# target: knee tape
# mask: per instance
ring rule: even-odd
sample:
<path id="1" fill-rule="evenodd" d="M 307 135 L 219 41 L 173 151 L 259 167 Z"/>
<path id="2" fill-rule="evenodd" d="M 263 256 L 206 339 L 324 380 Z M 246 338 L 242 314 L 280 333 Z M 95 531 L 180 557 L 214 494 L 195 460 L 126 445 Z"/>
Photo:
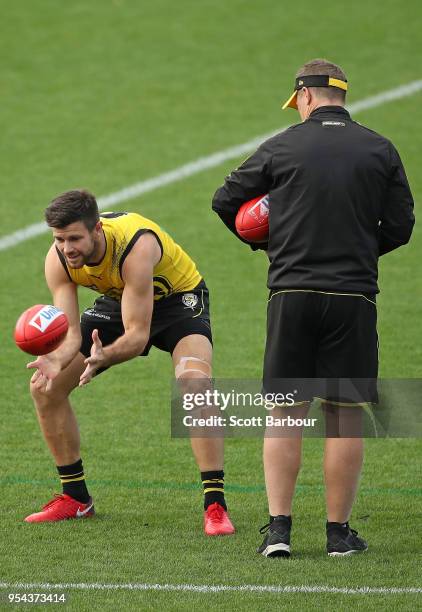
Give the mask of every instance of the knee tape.
<path id="1" fill-rule="evenodd" d="M 197 372 L 202 373 L 204 377 L 209 378 L 211 377 L 211 368 L 210 364 L 206 361 L 195 357 L 182 357 L 178 363 L 175 368 L 175 375 L 176 379 L 180 378 L 184 374 L 192 372 Z"/>

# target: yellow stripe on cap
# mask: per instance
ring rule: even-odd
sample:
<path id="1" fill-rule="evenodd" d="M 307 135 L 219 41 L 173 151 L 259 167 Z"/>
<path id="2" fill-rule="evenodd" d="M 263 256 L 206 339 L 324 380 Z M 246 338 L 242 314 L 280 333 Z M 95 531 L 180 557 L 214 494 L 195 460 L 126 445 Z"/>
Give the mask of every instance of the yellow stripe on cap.
<path id="1" fill-rule="evenodd" d="M 347 82 L 333 77 L 328 77 L 325 75 L 305 75 L 302 80 L 295 79 L 299 89 L 295 89 L 293 93 L 285 103 L 283 104 L 282 109 L 284 110 L 288 108 L 298 109 L 297 104 L 297 96 L 298 90 L 302 87 L 316 87 L 329 86 L 338 88 L 347 91 L 348 87 Z M 324 84 L 306 84 L 313 76 L 317 79 L 328 79 L 328 85 L 326 80 Z"/>
<path id="2" fill-rule="evenodd" d="M 297 110 L 297 103 L 296 101 L 298 92 L 295 90 L 291 96 L 289 98 L 284 104 L 282 107 L 282 110 L 285 110 L 287 108 L 292 108 Z"/>
<path id="3" fill-rule="evenodd" d="M 345 91 L 347 91 L 348 87 L 347 82 L 331 77 L 329 79 L 328 85 L 331 86 L 339 88 Z"/>

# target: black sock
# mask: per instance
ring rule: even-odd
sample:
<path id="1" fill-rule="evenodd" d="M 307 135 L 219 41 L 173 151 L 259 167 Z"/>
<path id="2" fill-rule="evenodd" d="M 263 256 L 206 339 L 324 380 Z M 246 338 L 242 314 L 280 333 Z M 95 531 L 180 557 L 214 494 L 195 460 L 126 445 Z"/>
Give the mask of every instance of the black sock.
<path id="1" fill-rule="evenodd" d="M 201 478 L 204 490 L 204 508 L 205 510 L 212 504 L 216 502 L 220 504 L 226 511 L 227 509 L 224 496 L 224 471 L 222 470 L 201 472 Z"/>
<path id="2" fill-rule="evenodd" d="M 58 471 L 62 485 L 63 493 L 68 495 L 82 503 L 87 503 L 90 498 L 86 485 L 82 462 L 80 458 L 79 460 L 72 464 L 63 466 L 57 466 Z"/>
<path id="3" fill-rule="evenodd" d="M 274 516 L 270 515 L 270 521 L 269 519 L 270 524 L 274 522 L 276 520 L 282 519 L 286 519 L 291 527 L 292 521 L 291 515 L 278 515 Z"/>
<path id="4" fill-rule="evenodd" d="M 344 530 L 349 528 L 349 526 L 348 522 L 341 523 L 337 522 L 331 522 L 327 521 L 326 524 L 326 529 L 327 531 L 336 530 Z"/>

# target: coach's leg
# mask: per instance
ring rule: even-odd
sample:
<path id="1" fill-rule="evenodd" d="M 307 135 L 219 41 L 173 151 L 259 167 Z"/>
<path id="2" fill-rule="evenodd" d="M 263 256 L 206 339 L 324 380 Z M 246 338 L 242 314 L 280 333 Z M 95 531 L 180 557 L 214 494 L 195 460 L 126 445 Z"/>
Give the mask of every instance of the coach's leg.
<path id="1" fill-rule="evenodd" d="M 47 444 L 58 466 L 72 464 L 80 458 L 80 439 L 77 421 L 69 401 L 70 392 L 79 384 L 79 378 L 85 367 L 84 362 L 85 357 L 79 353 L 65 370 L 61 372 L 53 382 L 51 389 L 47 392 L 40 391 L 31 383 L 30 390 L 36 409 L 40 427 Z"/>
<path id="2" fill-rule="evenodd" d="M 181 384 L 183 389 L 183 380 L 186 380 L 186 385 L 189 385 L 189 380 L 194 380 L 193 388 L 199 392 L 201 385 L 201 381 L 203 381 L 205 390 L 210 387 L 210 381 L 212 374 L 212 346 L 209 340 L 206 336 L 198 334 L 191 334 L 181 339 L 176 346 L 172 355 L 176 378 Z M 194 456 L 198 466 L 201 472 L 214 471 L 223 469 L 224 457 L 224 439 L 210 436 L 201 438 L 197 437 L 191 437 L 191 444 Z"/>
<path id="3" fill-rule="evenodd" d="M 361 427 L 361 410 L 357 406 L 351 407 L 335 407 L 328 405 L 326 412 L 326 422 L 334 419 L 334 427 L 326 426 L 327 435 L 336 435 L 335 420 L 338 424 L 337 430 L 337 437 L 326 437 L 324 463 L 324 472 L 326 488 L 327 521 L 326 525 L 327 543 L 327 552 L 329 556 L 342 556 L 367 550 L 368 546 L 364 539 L 358 536 L 357 532 L 350 529 L 349 520 L 358 488 L 363 459 L 363 443 Z M 341 437 L 346 435 L 351 437 Z"/>
<path id="4" fill-rule="evenodd" d="M 362 409 L 358 406 L 337 406 L 333 404 L 325 403 L 326 435 L 324 461 L 324 473 L 326 489 L 327 521 L 331 522 L 344 523 L 348 521 L 351 513 L 353 504 L 358 488 L 363 461 L 362 416 Z"/>
<path id="5" fill-rule="evenodd" d="M 292 512 L 292 503 L 297 479 L 301 464 L 302 438 L 302 431 L 300 427 L 280 432 L 280 427 L 268 427 L 265 433 L 263 453 L 265 480 L 270 516 L 276 516 L 281 515 L 290 516 Z M 282 419 L 287 417 L 302 418 L 306 417 L 309 407 L 309 403 L 287 410 L 277 409 L 273 410 L 274 417 Z"/>
<path id="6" fill-rule="evenodd" d="M 358 488 L 363 461 L 363 438 L 327 438 L 325 443 L 324 466 L 324 471 L 326 490 L 327 520 L 330 522 L 346 523 L 349 519 Z"/>

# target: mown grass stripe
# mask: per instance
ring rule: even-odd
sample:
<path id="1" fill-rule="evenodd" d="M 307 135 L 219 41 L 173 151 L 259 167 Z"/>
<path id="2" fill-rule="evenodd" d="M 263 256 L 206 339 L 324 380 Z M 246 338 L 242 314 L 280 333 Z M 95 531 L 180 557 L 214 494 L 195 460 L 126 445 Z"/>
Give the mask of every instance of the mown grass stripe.
<path id="1" fill-rule="evenodd" d="M 372 587 L 368 586 L 356 587 L 338 587 L 322 585 L 255 585 L 251 584 L 239 585 L 211 585 L 177 584 L 131 583 L 112 584 L 102 583 L 26 583 L 22 582 L 14 583 L 0 582 L 0 589 L 10 589 L 14 591 L 25 590 L 53 590 L 57 591 L 76 590 L 109 591 L 182 591 L 203 593 L 216 592 L 245 592 L 287 594 L 320 593 L 351 595 L 385 595 L 422 594 L 422 587 Z"/>
<path id="2" fill-rule="evenodd" d="M 180 483 L 160 481 L 97 479 L 89 478 L 89 486 L 112 487 L 143 489 L 155 489 L 198 490 L 199 485 L 196 483 Z M 372 494 L 377 495 L 382 494 L 391 495 L 389 494 L 416 496 L 422 496 L 422 488 L 388 487 L 360 487 L 361 494 Z M 57 479 L 53 478 L 37 479 L 33 479 L 17 475 L 13 475 L 0 479 L 0 485 L 24 485 L 41 486 L 57 484 Z M 233 483 L 227 483 L 224 490 L 233 492 L 246 493 L 259 493 L 265 491 L 265 485 L 241 485 Z M 324 491 L 324 485 L 299 484 L 296 489 L 297 493 L 311 493 Z"/>

